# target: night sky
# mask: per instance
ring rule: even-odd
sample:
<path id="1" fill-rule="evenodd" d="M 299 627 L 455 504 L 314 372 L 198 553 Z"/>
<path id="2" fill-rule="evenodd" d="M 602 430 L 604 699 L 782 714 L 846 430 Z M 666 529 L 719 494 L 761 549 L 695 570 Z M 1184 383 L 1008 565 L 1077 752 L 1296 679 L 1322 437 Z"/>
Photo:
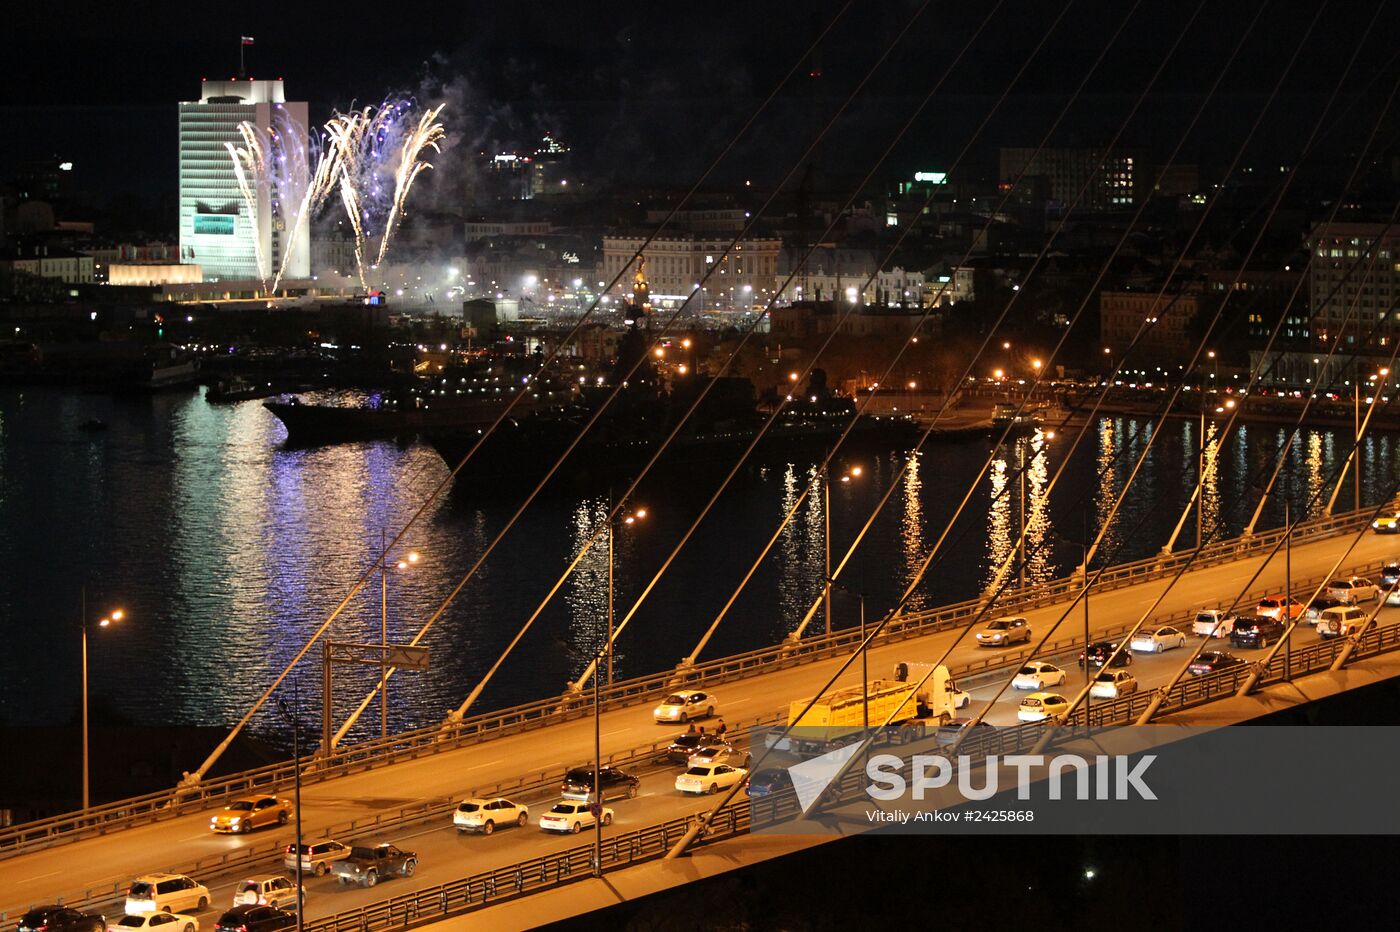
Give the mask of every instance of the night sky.
<path id="1" fill-rule="evenodd" d="M 14 134 L 0 156 L 0 180 L 10 175 L 17 160 L 58 154 L 77 163 L 79 188 L 100 200 L 121 193 L 158 198 L 174 191 L 175 100 L 196 98 L 200 77 L 226 77 L 236 73 L 239 35 L 254 36 L 247 67 L 253 77 L 285 77 L 290 98 L 311 101 L 313 119 L 396 92 L 449 101 L 444 119 L 456 145 L 493 151 L 531 147 L 549 130 L 574 146 L 582 168 L 597 182 L 686 183 L 718 151 L 843 4 L 820 0 L 808 3 L 464 3 L 441 7 L 347 3 L 328 8 L 283 4 L 113 6 L 104 5 L 56 14 L 54 5 L 29 5 L 16 12 L 2 107 Z M 900 2 L 858 4 L 837 21 L 826 40 L 717 179 L 777 182 L 826 118 L 920 9 L 919 17 L 815 157 L 829 177 L 862 172 L 977 28 L 991 4 Z M 886 178 L 946 166 L 1061 7 L 1055 4 L 1007 0 L 890 160 Z M 982 139 L 977 170 L 993 170 L 995 145 L 1034 145 L 1131 6 L 1125 2 L 1074 2 L 1037 62 Z M 1107 140 L 1197 4 L 1143 2 L 1056 137 L 1067 145 Z M 1271 3 L 1222 89 L 1221 101 L 1186 148 L 1186 159 L 1224 162 L 1306 27 L 1315 6 Z M 1170 147 L 1257 5 L 1209 0 L 1124 143 Z M 1334 4 L 1324 15 L 1260 140 L 1261 153 L 1297 145 L 1375 9 L 1371 4 Z M 1366 44 L 1347 90 L 1382 101 L 1393 69 L 1394 10 L 1386 9 Z M 1359 122 L 1337 137 L 1343 146 L 1362 131 Z"/>

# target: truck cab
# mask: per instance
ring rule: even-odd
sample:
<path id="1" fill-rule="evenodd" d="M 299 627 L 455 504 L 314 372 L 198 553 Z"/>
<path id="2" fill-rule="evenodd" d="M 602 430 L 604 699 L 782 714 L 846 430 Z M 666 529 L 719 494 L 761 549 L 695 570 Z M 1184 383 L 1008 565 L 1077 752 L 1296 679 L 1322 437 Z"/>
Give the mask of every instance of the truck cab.
<path id="1" fill-rule="evenodd" d="M 893 677 L 896 682 L 919 684 L 923 680 L 916 693 L 919 718 L 935 718 L 940 724 L 946 724 L 954 719 L 957 711 L 969 707 L 971 699 L 970 694 L 960 689 L 945 665 L 908 661 L 895 663 Z"/>

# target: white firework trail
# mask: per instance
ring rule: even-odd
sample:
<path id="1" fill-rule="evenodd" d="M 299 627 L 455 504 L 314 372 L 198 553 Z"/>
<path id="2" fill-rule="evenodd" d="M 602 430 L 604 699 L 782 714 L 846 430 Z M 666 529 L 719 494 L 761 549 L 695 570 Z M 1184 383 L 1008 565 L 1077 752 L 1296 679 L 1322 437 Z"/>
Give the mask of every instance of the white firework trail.
<path id="1" fill-rule="evenodd" d="M 424 151 L 430 148 L 435 152 L 440 152 L 439 142 L 445 134 L 442 124 L 435 122 L 444 105 L 440 104 L 422 115 L 416 128 L 404 142 L 401 148 L 399 164 L 395 172 L 395 185 L 393 201 L 383 234 L 376 264 L 382 263 L 389 244 L 390 238 L 403 214 L 406 200 L 411 186 L 421 171 L 432 168 L 431 164 L 421 159 Z"/>
<path id="2" fill-rule="evenodd" d="M 414 124 L 409 117 L 409 101 L 386 101 L 381 107 L 336 114 L 325 126 L 331 146 L 337 150 L 341 199 L 354 232 L 357 271 L 362 287 L 368 289 L 366 258 L 373 253 L 375 268 L 383 262 L 394 233 L 402 219 L 409 191 L 419 172 L 432 166 L 421 158 L 429 148 L 437 152 L 445 131 L 437 119 L 443 105 L 427 110 Z M 373 239 L 378 238 L 378 249 L 371 248 Z"/>
<path id="3" fill-rule="evenodd" d="M 268 296 L 276 293 L 299 240 L 306 236 L 311 218 L 319 212 L 336 182 L 340 152 L 333 146 L 321 147 L 320 140 L 309 138 L 305 129 L 280 107 L 274 113 L 272 125 L 263 130 L 246 121 L 239 124 L 238 130 L 244 144 L 240 147 L 225 143 L 234 164 L 237 181 L 255 231 L 253 242 L 259 277 Z M 271 269 L 270 257 L 265 255 L 256 229 L 261 226 L 260 205 L 265 195 L 270 213 L 269 225 L 281 231 L 281 259 L 275 271 Z"/>
<path id="4" fill-rule="evenodd" d="M 231 142 L 226 142 L 225 146 L 231 157 L 238 186 L 248 210 L 249 222 L 254 226 L 253 245 L 259 278 L 267 291 L 268 264 L 261 247 L 261 239 L 256 230 L 258 219 L 258 179 L 264 176 L 265 163 L 257 129 L 246 121 L 239 124 L 237 128 L 244 141 L 243 147 L 237 147 Z"/>

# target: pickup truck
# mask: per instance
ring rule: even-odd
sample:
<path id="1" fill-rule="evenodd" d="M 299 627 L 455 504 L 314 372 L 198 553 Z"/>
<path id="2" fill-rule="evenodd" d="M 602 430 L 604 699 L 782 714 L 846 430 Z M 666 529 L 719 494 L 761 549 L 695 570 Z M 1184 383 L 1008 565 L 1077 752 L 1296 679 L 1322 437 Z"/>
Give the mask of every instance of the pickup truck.
<path id="1" fill-rule="evenodd" d="M 356 882 L 366 887 L 373 886 L 385 877 L 397 874 L 407 877 L 412 875 L 417 865 L 417 853 L 402 850 L 390 844 L 384 844 L 374 847 L 354 846 L 347 857 L 334 863 L 331 870 L 338 878 L 341 885 Z"/>

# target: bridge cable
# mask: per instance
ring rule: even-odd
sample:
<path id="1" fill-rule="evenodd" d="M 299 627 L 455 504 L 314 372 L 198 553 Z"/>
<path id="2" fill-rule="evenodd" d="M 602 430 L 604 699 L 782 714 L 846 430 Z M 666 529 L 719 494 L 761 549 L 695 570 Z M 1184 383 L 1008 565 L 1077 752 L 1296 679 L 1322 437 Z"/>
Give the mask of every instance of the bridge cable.
<path id="1" fill-rule="evenodd" d="M 705 824 L 708 824 L 713 817 L 714 813 L 729 803 L 737 793 L 742 784 L 736 784 L 722 801 L 709 813 L 704 816 L 671 851 L 667 856 L 669 858 L 678 856 L 683 853 L 688 846 L 700 832 Z M 1113 33 L 1104 49 L 1100 52 L 1098 57 L 1087 73 L 1072 97 L 1066 105 L 1065 110 L 1061 112 L 1060 116 L 1056 121 L 1056 126 L 1057 124 L 1077 98 L 1090 77 L 1096 69 L 1121 34 L 1127 23 L 1131 18 L 1136 9 L 1135 5 L 1119 24 L 1115 32 Z M 1152 77 L 1142 94 L 1138 97 L 1127 117 L 1124 121 L 1119 130 L 1119 135 L 1137 112 L 1146 95 L 1155 82 L 1165 65 L 1166 61 L 1170 59 L 1188 31 L 1190 23 L 1195 21 L 1196 14 L 1193 14 L 1190 21 L 1187 24 L 1188 29 L 1183 29 L 1182 34 L 1167 55 Z M 813 697 L 809 702 L 807 708 L 810 709 L 811 705 L 815 703 L 822 693 L 826 691 L 844 671 L 849 665 L 859 654 L 859 650 L 847 658 L 842 666 L 819 692 L 817 696 Z M 876 632 L 867 637 L 862 646 L 869 643 L 869 640 L 874 637 L 876 633 L 884 628 L 892 616 L 887 616 L 876 624 Z M 1077 206 L 1079 200 L 1087 190 L 1089 185 L 1087 182 L 1074 201 Z M 1037 264 L 1047 251 L 1050 245 L 1053 241 L 1053 236 L 1051 240 L 1041 252 L 1037 260 Z M 1112 149 L 1116 145 L 1118 137 L 1116 135 L 1114 141 L 1107 148 L 1105 152 L 1106 157 L 1107 151 Z M 892 489 L 897 486 L 898 480 L 897 476 L 891 486 Z M 929 432 L 926 431 L 920 442 L 927 437 Z M 888 493 L 882 503 L 888 500 Z M 1074 210 L 1074 205 L 1071 205 L 1070 211 Z M 809 612 L 808 619 L 813 613 Z M 849 550 L 846 557 L 849 558 Z M 1090 183 L 1093 181 L 1091 175 Z M 1199 13 L 1199 6 L 1196 12 Z M 877 513 L 880 507 L 877 506 Z M 1063 339 L 1060 344 L 1063 345 Z M 906 347 L 909 341 L 906 341 Z M 987 345 L 985 342 L 983 348 Z M 1054 354 L 1052 354 L 1052 359 L 1054 358 Z M 817 604 L 820 605 L 820 599 Z M 866 525 L 868 530 L 869 524 Z M 813 612 L 816 610 L 814 606 Z M 765 757 L 767 752 L 765 750 Z"/>
<path id="2" fill-rule="evenodd" d="M 464 457 L 439 483 L 347 593 L 272 683 L 196 771 L 186 774 L 180 784 L 190 785 L 202 778 L 295 666 L 327 630 L 380 568 L 386 564 L 387 557 L 448 487 L 480 446 L 509 416 L 519 402 L 529 393 L 531 386 L 581 331 L 600 302 L 602 295 L 619 281 L 630 266 L 629 261 L 579 319 L 572 331 L 546 358 Z M 713 172 L 792 78 L 852 5 L 852 0 L 847 0 L 823 29 L 704 170 L 696 181 L 633 255 L 635 262 L 693 197 Z"/>
<path id="3" fill-rule="evenodd" d="M 733 239 L 724 252 L 726 256 L 758 221 L 763 212 L 776 198 L 783 185 L 792 178 L 802 163 L 825 137 L 839 118 L 863 90 L 865 86 L 926 9 L 931 0 L 925 0 L 877 61 L 870 69 L 799 158 L 765 203 L 754 215 L 741 233 Z M 565 452 L 556 462 L 531 495 L 477 560 L 473 566 L 419 631 L 411 643 L 416 644 L 441 616 L 520 516 L 524 509 L 543 488 L 602 412 L 600 408 Z M 473 690 L 466 703 L 450 715 L 446 724 L 452 724 L 460 720 L 461 715 L 471 704 L 504 660 L 519 642 L 539 614 L 538 609 L 520 630 L 485 676 Z M 699 394 L 689 409 L 655 453 L 646 468 L 650 468 L 684 426 L 715 384 L 712 379 Z M 336 740 L 343 735 L 378 693 L 379 685 L 375 684 L 372 690 L 337 733 Z M 699 289 L 697 287 L 675 311 L 661 330 L 662 335 L 685 309 Z M 639 480 L 634 480 L 627 493 L 621 496 L 609 517 L 609 522 L 626 507 L 627 499 Z M 596 531 L 570 565 L 570 573 L 600 535 Z M 656 342 L 638 359 L 631 372 L 636 372 L 647 360 L 653 347 L 661 341 L 659 334 Z M 720 266 L 716 262 L 701 280 L 701 288 Z M 546 598 L 547 602 L 567 578 L 566 574 Z M 733 361 L 743 344 L 741 343 L 731 355 L 726 367 Z M 762 318 L 756 319 L 747 334 L 752 334 Z M 608 400 L 616 397 L 621 388 L 620 382 Z M 387 675 L 392 675 L 397 669 L 391 667 Z M 630 377 L 630 373 L 622 381 Z"/>

